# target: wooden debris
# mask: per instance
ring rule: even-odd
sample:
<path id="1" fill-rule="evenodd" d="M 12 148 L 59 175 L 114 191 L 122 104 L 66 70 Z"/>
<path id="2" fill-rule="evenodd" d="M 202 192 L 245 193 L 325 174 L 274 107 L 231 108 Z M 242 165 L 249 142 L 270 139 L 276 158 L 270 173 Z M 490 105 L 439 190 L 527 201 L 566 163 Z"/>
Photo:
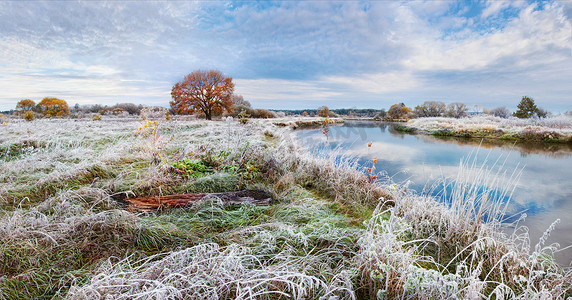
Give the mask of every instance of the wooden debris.
<path id="1" fill-rule="evenodd" d="M 239 204 L 250 203 L 250 204 L 266 206 L 272 204 L 272 196 L 263 190 L 242 190 L 242 191 L 218 193 L 204 193 L 182 194 L 159 196 L 127 198 L 122 199 L 127 203 L 129 211 L 140 211 L 145 212 L 162 210 L 174 208 L 178 208 L 192 205 L 204 199 L 211 198 L 218 198 L 225 204 Z"/>

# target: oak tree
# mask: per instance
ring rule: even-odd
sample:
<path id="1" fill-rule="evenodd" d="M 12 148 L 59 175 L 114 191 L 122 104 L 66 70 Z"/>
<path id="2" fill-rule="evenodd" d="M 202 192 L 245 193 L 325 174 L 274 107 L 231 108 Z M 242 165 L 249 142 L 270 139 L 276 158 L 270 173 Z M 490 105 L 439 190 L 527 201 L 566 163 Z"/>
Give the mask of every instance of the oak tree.
<path id="1" fill-rule="evenodd" d="M 198 70 L 185 76 L 183 81 L 175 84 L 172 89 L 171 95 L 173 99 L 170 103 L 172 110 L 178 114 L 190 114 L 198 111 L 204 113 L 207 120 L 211 120 L 213 115 L 221 114 L 225 110 L 230 113 L 232 105 L 231 97 L 233 96 L 234 84 L 231 77 L 224 76 L 221 72 L 213 70 L 207 71 Z"/>
<path id="2" fill-rule="evenodd" d="M 37 106 L 38 111 L 49 117 L 58 117 L 65 116 L 69 114 L 69 107 L 66 101 L 56 98 L 45 97 Z"/>

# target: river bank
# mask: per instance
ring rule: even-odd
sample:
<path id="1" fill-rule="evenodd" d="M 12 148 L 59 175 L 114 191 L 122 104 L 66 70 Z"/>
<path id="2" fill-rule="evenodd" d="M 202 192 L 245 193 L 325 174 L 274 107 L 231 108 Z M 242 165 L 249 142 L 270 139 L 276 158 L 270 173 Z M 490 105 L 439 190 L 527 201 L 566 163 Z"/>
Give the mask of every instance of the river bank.
<path id="1" fill-rule="evenodd" d="M 563 115 L 559 116 L 536 119 L 520 119 L 512 117 L 507 119 L 486 115 L 488 116 L 477 116 L 457 119 L 453 118 L 445 118 L 441 117 L 413 119 L 405 123 L 400 124 L 397 129 L 403 132 L 435 135 L 436 136 L 450 136 L 472 138 L 496 139 L 510 141 L 538 142 L 559 143 L 572 143 L 572 117 Z"/>
<path id="2" fill-rule="evenodd" d="M 149 120 L 104 118 L 100 121 L 59 119 L 13 122 L 1 128 L 0 143 L 0 234 L 4 237 L 0 243 L 0 296 L 4 298 L 35 298 L 102 299 L 108 296 L 138 297 L 145 299 L 160 297 L 189 298 L 328 298 L 354 299 L 407 297 L 411 298 L 566 297 L 571 295 L 572 272 L 557 265 L 550 258 L 551 246 L 526 247 L 526 232 L 507 237 L 498 231 L 502 210 L 494 197 L 476 210 L 476 204 L 486 191 L 473 188 L 488 177 L 488 170 L 468 173 L 458 181 L 456 201 L 449 208 L 432 198 L 411 194 L 406 187 L 374 178 L 375 171 L 357 163 L 356 159 L 325 152 L 312 153 L 301 148 L 288 126 L 282 127 L 272 124 L 276 120 L 250 120 L 246 125 L 230 119 L 222 121 Z M 244 189 L 261 189 L 273 196 L 272 206 L 226 205 L 214 197 L 191 207 L 143 214 L 129 211 L 113 198 L 118 194 L 145 196 L 191 193 L 216 193 Z M 485 212 L 490 220 L 485 224 L 481 218 Z"/>

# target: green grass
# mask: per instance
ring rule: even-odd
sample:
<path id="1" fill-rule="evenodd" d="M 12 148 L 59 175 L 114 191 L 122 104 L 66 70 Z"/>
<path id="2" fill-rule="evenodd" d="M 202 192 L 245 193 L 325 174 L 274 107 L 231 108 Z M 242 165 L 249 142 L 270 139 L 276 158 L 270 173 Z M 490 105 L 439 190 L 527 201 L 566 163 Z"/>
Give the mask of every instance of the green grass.
<path id="1" fill-rule="evenodd" d="M 517 251 L 513 241 L 498 239 L 489 226 L 465 220 L 474 212 L 463 210 L 450 210 L 431 199 L 425 199 L 398 189 L 386 189 L 383 183 L 369 181 L 355 159 L 338 159 L 335 153 L 310 154 L 300 151 L 286 137 L 288 129 L 257 121 L 242 125 L 223 122 L 179 121 L 159 122 L 159 138 L 133 133 L 142 124 L 140 120 L 116 121 L 104 118 L 101 122 L 73 122 L 59 119 L 14 123 L 2 143 L 10 155 L 0 157 L 0 252 L 0 298 L 37 299 L 78 299 L 116 296 L 150 298 L 168 295 L 175 298 L 236 297 L 270 299 L 293 297 L 314 298 L 336 296 L 346 299 L 385 297 L 424 298 L 491 296 L 503 287 L 515 295 L 545 294 L 551 291 L 556 298 L 570 292 L 570 273 L 551 265 L 541 249 L 531 254 Z M 249 188 L 265 189 L 275 200 L 271 206 L 225 205 L 213 197 L 189 208 L 149 213 L 129 212 L 113 198 L 113 194 L 160 195 L 179 193 L 215 193 Z M 530 278 L 528 287 L 507 278 L 517 274 L 528 276 L 541 270 L 547 279 Z M 28 152 L 7 145 L 24 145 L 23 134 L 27 140 L 42 146 Z M 498 261 L 504 262 L 503 269 L 494 263 Z M 527 258 L 536 255 L 536 264 Z"/>

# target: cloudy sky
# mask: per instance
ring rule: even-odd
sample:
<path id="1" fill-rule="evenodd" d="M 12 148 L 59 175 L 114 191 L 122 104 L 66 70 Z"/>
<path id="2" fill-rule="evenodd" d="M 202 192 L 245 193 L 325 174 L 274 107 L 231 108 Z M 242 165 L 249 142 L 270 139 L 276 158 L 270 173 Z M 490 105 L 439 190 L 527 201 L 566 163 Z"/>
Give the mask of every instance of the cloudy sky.
<path id="1" fill-rule="evenodd" d="M 418 1 L 333 2 L 329 1 L 239 2 L 205 1 L 0 1 L 0 110 L 13 109 L 19 100 L 28 98 L 38 101 L 47 96 L 64 99 L 70 104 L 114 104 L 124 102 L 168 106 L 172 85 L 194 70 L 216 69 L 233 78 L 236 93 L 242 95 L 256 107 L 282 109 L 316 108 L 323 105 L 333 108 L 386 108 L 399 101 L 411 107 L 428 100 L 451 102 L 459 101 L 471 106 L 477 104 L 490 108 L 504 105 L 513 111 L 523 95 L 533 96 L 539 106 L 555 112 L 572 111 L 572 2 L 482 1 L 478 2 Z"/>

